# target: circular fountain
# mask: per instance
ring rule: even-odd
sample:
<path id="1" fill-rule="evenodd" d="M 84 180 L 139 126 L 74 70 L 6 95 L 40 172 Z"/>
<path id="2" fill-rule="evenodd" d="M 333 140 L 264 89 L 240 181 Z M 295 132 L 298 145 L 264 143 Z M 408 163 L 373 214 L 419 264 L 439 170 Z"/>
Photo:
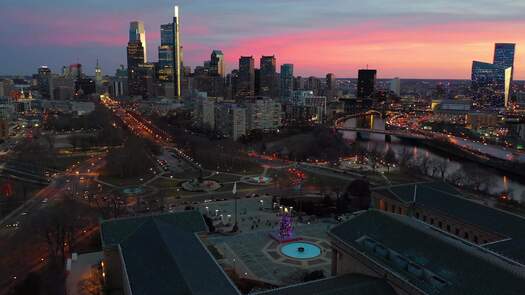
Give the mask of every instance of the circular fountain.
<path id="1" fill-rule="evenodd" d="M 292 242 L 283 245 L 280 249 L 280 252 L 284 255 L 291 258 L 300 259 L 312 259 L 321 255 L 321 248 L 313 243 L 301 242 Z"/>

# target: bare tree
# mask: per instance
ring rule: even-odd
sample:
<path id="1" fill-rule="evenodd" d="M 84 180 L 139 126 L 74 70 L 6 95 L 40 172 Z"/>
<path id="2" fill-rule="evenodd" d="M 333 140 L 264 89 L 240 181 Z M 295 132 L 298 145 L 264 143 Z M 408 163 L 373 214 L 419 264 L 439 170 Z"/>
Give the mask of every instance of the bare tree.
<path id="1" fill-rule="evenodd" d="M 93 266 L 88 275 L 84 277 L 79 281 L 77 286 L 79 295 L 101 295 L 103 290 L 103 278 L 99 269 Z"/>
<path id="2" fill-rule="evenodd" d="M 395 153 L 389 146 L 386 152 L 385 152 L 383 156 L 385 163 L 387 167 L 388 173 L 390 170 L 390 168 L 396 165 L 398 161 Z"/>
<path id="3" fill-rule="evenodd" d="M 439 174 L 442 180 L 445 181 L 446 179 L 446 173 L 449 167 L 449 160 L 445 158 L 441 158 L 437 159 L 432 162 L 435 169 Z"/>
<path id="4" fill-rule="evenodd" d="M 464 179 L 467 181 L 467 185 L 472 189 L 476 191 L 481 191 L 489 189 L 491 185 L 489 184 L 492 182 L 491 175 L 484 169 L 480 169 L 478 165 L 472 163 L 468 163 L 462 166 L 462 170 L 463 168 L 464 173 L 467 177 Z"/>
<path id="5" fill-rule="evenodd" d="M 417 165 L 419 169 L 420 172 L 424 175 L 428 175 L 431 165 L 431 161 L 430 157 L 426 156 L 424 156 L 419 159 L 420 160 L 415 160 L 417 161 Z"/>
<path id="6" fill-rule="evenodd" d="M 38 235 L 47 243 L 50 257 L 60 265 L 64 262 L 69 250 L 74 249 L 76 242 L 75 237 L 77 233 L 86 222 L 81 216 L 81 204 L 71 198 L 67 198 L 59 203 L 50 205 L 39 213 L 41 214 L 36 215 L 32 221 L 33 227 Z"/>
<path id="7" fill-rule="evenodd" d="M 405 147 L 403 147 L 399 159 L 399 165 L 404 168 L 410 168 L 411 165 L 414 157 L 412 152 L 409 148 Z"/>
<path id="8" fill-rule="evenodd" d="M 446 175 L 446 180 L 451 183 L 457 186 L 461 186 L 465 185 L 465 176 L 462 170 L 463 169 L 459 169 L 451 173 L 447 176 Z"/>

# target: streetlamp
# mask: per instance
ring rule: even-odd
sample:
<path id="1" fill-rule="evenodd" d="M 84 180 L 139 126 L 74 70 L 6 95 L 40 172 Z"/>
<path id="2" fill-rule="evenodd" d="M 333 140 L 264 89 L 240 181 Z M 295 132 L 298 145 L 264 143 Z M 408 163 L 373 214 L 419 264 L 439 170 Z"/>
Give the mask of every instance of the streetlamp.
<path id="1" fill-rule="evenodd" d="M 237 183 L 235 182 L 233 187 L 232 192 L 234 196 L 235 217 L 235 221 L 234 225 L 232 229 L 232 232 L 237 232 L 238 230 L 238 207 L 237 200 L 238 202 L 237 191 Z"/>

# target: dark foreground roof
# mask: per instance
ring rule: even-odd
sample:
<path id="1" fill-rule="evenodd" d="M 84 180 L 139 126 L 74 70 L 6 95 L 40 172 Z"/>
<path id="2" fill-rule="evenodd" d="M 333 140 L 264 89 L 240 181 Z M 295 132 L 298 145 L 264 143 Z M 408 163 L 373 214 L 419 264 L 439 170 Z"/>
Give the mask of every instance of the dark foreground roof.
<path id="1" fill-rule="evenodd" d="M 152 220 L 161 221 L 172 226 L 177 229 L 193 233 L 196 232 L 208 231 L 201 214 L 195 211 L 185 211 L 183 212 L 172 213 L 166 214 L 152 215 L 137 217 L 125 218 L 108 220 L 101 223 L 101 232 L 103 245 L 107 245 L 118 244 L 132 234 L 145 223 Z"/>
<path id="2" fill-rule="evenodd" d="M 396 295 L 396 294 L 392 287 L 385 281 L 380 279 L 362 275 L 347 275 L 305 283 L 258 293 L 253 293 L 259 295 L 313 295 Z"/>
<path id="3" fill-rule="evenodd" d="M 416 203 L 418 207 L 426 208 L 437 211 L 441 213 L 462 221 L 466 223 L 475 225 L 488 231 L 496 233 L 508 238 L 498 242 L 492 243 L 484 247 L 520 263 L 525 265 L 525 219 L 521 217 L 474 202 L 461 197 L 461 193 L 451 186 L 439 182 L 435 183 L 417 184 Z M 405 202 L 412 202 L 416 184 L 395 186 L 388 189 L 376 191 L 376 193 Z"/>
<path id="4" fill-rule="evenodd" d="M 516 273 L 523 273 L 523 269 L 514 268 L 489 254 L 483 249 L 448 236 L 432 227 L 409 217 L 374 210 L 370 210 L 330 230 L 330 235 L 338 240 L 362 253 L 391 272 L 397 274 L 412 284 L 429 294 L 458 295 L 474 294 L 478 295 L 507 294 L 523 294 L 523 288 L 525 280 Z M 408 270 L 408 265 L 413 266 L 416 270 L 424 270 L 424 276 L 418 276 Z M 440 280 L 430 280 L 436 277 Z"/>
<path id="5" fill-rule="evenodd" d="M 172 294 L 189 295 L 193 294 L 204 295 L 213 295 L 217 294 L 234 295 L 240 294 L 195 234 L 195 231 L 202 231 L 206 229 L 202 216 L 197 212 L 182 212 L 170 214 L 108 221 L 102 223 L 102 234 L 104 246 L 119 244 L 129 282 L 133 295 L 165 295 Z"/>

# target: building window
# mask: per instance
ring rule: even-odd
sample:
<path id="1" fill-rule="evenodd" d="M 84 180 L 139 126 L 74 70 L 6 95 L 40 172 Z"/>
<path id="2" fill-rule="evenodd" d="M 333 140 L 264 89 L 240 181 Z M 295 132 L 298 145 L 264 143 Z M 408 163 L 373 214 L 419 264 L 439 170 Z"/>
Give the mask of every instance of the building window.
<path id="1" fill-rule="evenodd" d="M 446 227 L 447 232 L 450 232 L 451 231 L 451 227 L 448 223 Z"/>
<path id="2" fill-rule="evenodd" d="M 432 225 L 434 225 L 434 220 L 435 219 L 431 218 L 430 223 Z"/>
<path id="3" fill-rule="evenodd" d="M 467 232 L 464 233 L 464 238 L 468 240 L 469 238 L 469 233 Z"/>
<path id="4" fill-rule="evenodd" d="M 477 245 L 478 241 L 478 237 L 476 236 L 474 236 L 474 241 Z"/>
<path id="5" fill-rule="evenodd" d="M 419 211 L 418 213 L 417 211 L 415 215 L 418 220 L 420 217 Z"/>
<path id="6" fill-rule="evenodd" d="M 395 213 L 396 207 L 395 205 L 392 205 L 391 209 L 392 213 Z"/>
<path id="7" fill-rule="evenodd" d="M 400 206 L 398 209 L 398 213 L 401 214 L 402 214 L 402 209 Z"/>
<path id="8" fill-rule="evenodd" d="M 442 223 L 440 220 L 438 223 L 439 228 L 442 228 Z"/>
<path id="9" fill-rule="evenodd" d="M 427 221 L 427 217 L 425 214 L 423 217 L 423 221 L 426 222 Z"/>
<path id="10" fill-rule="evenodd" d="M 459 237 L 460 231 L 457 227 L 455 230 L 455 235 L 458 235 Z"/>

